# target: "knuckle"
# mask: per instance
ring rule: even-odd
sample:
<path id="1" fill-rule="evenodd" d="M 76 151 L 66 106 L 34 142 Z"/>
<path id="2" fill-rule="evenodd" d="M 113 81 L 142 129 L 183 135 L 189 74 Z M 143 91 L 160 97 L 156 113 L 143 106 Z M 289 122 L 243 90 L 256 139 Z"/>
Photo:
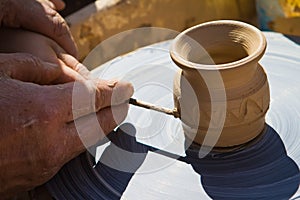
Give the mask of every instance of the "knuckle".
<path id="1" fill-rule="evenodd" d="M 75 118 L 76 118 L 89 114 L 98 110 L 97 106 L 95 104 L 95 91 L 96 89 L 94 85 L 91 81 L 87 81 L 83 83 L 81 83 L 79 82 L 75 84 L 73 91 L 72 99 L 75 100 L 72 102 L 73 114 Z"/>
<path id="2" fill-rule="evenodd" d="M 74 70 L 78 72 L 80 74 L 86 78 L 88 78 L 90 74 L 89 70 L 88 70 L 84 65 L 77 61 L 77 65 L 76 63 Z"/>
<path id="3" fill-rule="evenodd" d="M 108 97 L 106 89 L 102 86 L 98 87 L 96 89 L 96 101 L 97 109 L 100 109 L 106 107 L 106 102 Z"/>
<path id="4" fill-rule="evenodd" d="M 21 65 L 25 64 L 26 65 L 32 65 L 30 66 L 36 67 L 36 68 L 41 66 L 41 60 L 37 57 L 31 54 L 27 53 L 16 53 L 15 55 L 16 59 L 15 60 Z"/>
<path id="5" fill-rule="evenodd" d="M 27 60 L 33 67 L 37 67 L 36 68 L 41 66 L 42 64 L 41 65 L 41 60 L 35 56 L 34 56 L 30 54 L 27 56 Z"/>

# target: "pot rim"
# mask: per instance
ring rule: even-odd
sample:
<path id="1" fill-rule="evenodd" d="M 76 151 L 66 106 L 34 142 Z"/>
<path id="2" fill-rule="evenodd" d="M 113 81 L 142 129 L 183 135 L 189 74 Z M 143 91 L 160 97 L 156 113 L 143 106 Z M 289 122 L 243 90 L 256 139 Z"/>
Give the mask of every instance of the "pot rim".
<path id="1" fill-rule="evenodd" d="M 255 60 L 259 60 L 263 55 L 266 49 L 267 43 L 266 39 L 264 35 L 259 29 L 252 25 L 248 24 L 244 22 L 233 20 L 217 20 L 215 21 L 205 22 L 189 28 L 182 32 L 174 38 L 171 44 L 170 50 L 170 54 L 171 58 L 174 62 L 180 66 L 191 69 L 209 70 L 216 70 L 229 69 L 239 67 Z M 225 25 L 232 26 L 234 25 L 246 28 L 251 30 L 256 33 L 259 38 L 259 44 L 257 48 L 254 52 L 247 56 L 239 60 L 234 61 L 232 62 L 220 64 L 202 64 L 189 61 L 180 56 L 175 50 L 177 42 L 184 36 L 188 33 L 197 29 L 202 28 L 206 26 L 223 26 Z"/>

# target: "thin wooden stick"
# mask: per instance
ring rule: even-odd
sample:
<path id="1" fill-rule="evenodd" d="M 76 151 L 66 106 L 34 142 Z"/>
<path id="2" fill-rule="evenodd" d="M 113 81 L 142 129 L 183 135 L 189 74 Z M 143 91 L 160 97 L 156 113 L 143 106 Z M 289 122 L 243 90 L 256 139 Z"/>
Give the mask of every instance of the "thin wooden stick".
<path id="1" fill-rule="evenodd" d="M 153 110 L 164 113 L 169 115 L 173 115 L 175 118 L 179 118 L 180 116 L 180 115 L 177 109 L 170 109 L 162 107 L 159 107 L 153 104 L 145 102 L 132 98 L 129 99 L 129 104 L 130 104 L 140 107 L 148 109 Z"/>

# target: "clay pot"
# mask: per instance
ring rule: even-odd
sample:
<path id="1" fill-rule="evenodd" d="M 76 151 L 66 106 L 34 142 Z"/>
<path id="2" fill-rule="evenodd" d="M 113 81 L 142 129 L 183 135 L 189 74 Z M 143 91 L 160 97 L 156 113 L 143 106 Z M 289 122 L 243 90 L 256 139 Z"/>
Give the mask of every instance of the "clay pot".
<path id="1" fill-rule="evenodd" d="M 266 75 L 262 67 L 258 62 L 265 52 L 266 46 L 266 40 L 263 34 L 256 28 L 248 24 L 241 22 L 229 20 L 220 20 L 201 24 L 188 29 L 183 32 L 176 37 L 171 45 L 170 54 L 172 59 L 175 63 L 181 69 L 174 81 L 174 94 L 175 106 L 180 110 L 183 127 L 186 137 L 199 144 L 203 144 L 208 146 L 225 147 L 229 147 L 239 145 L 247 142 L 253 139 L 261 133 L 265 126 L 265 115 L 268 109 L 270 100 L 269 93 L 269 88 Z"/>

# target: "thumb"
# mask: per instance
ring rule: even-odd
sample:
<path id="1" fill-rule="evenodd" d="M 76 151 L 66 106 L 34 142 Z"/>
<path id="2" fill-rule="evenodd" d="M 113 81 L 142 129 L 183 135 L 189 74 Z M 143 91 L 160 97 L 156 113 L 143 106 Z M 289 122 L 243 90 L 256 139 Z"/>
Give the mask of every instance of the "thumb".
<path id="1" fill-rule="evenodd" d="M 48 84 L 54 80 L 57 79 L 61 72 L 61 69 L 59 65 L 60 64 L 45 62 L 38 58 L 30 54 L 24 53 L 11 53 L 9 54 L 0 54 L 0 72 L 8 76 L 13 79 L 15 79 L 26 82 L 33 82 L 39 84 Z"/>

